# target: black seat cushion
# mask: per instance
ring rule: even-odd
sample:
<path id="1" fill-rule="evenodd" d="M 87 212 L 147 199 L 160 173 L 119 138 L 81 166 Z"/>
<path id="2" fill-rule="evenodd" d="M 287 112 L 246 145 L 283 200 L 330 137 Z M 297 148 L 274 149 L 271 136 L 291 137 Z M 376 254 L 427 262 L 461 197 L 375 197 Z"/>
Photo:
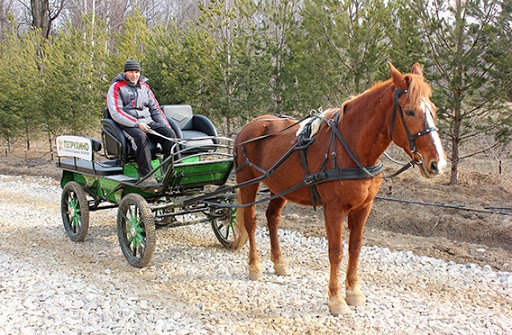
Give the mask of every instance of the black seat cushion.
<path id="1" fill-rule="evenodd" d="M 211 150 L 215 148 L 214 144 L 218 144 L 219 140 L 217 138 L 217 130 L 211 121 L 203 115 L 193 114 L 192 107 L 189 105 L 163 105 L 161 107 L 168 119 L 172 119 L 179 127 L 180 137 L 188 141 L 183 141 L 182 148 L 187 150 L 187 152 L 199 152 Z M 194 139 L 209 137 L 204 139 L 194 140 Z"/>
<path id="2" fill-rule="evenodd" d="M 95 162 L 80 160 L 67 159 L 65 160 L 60 160 L 57 165 L 62 168 L 67 170 L 76 171 L 102 176 L 107 176 L 121 174 L 124 172 L 122 166 L 116 165 L 110 161 L 104 162 Z"/>
<path id="3" fill-rule="evenodd" d="M 135 160 L 135 153 L 129 141 L 128 141 L 121 128 L 115 121 L 111 119 L 110 114 L 106 107 L 103 112 L 105 118 L 101 120 L 102 129 L 102 140 L 106 156 L 111 159 L 117 159 L 124 163 Z M 161 153 L 161 147 L 150 141 L 149 143 L 149 147 L 152 154 L 152 158 L 155 158 L 158 153 Z"/>

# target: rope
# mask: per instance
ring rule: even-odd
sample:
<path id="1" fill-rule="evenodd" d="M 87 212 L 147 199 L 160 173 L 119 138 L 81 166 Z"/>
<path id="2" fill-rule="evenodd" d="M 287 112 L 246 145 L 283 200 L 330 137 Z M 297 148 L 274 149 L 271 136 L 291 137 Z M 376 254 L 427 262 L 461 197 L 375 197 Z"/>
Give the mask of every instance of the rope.
<path id="1" fill-rule="evenodd" d="M 390 201 L 403 203 L 407 203 L 419 205 L 439 207 L 446 208 L 462 210 L 469 211 L 485 213 L 493 214 L 506 215 L 512 215 L 512 211 L 510 212 L 506 212 L 494 210 L 490 210 L 493 208 L 502 209 L 497 207 L 485 207 L 486 209 L 467 208 L 465 205 L 453 205 L 438 203 L 426 202 L 411 200 L 407 200 L 389 197 L 376 196 L 375 199 L 387 201 Z M 502 208 L 507 210 L 510 208 Z"/>

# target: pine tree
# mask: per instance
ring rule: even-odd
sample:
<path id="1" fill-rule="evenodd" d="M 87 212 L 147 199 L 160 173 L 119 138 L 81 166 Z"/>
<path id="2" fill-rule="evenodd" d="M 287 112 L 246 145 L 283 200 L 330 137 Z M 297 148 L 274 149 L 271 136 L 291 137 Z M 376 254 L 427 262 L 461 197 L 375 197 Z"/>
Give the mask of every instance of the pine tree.
<path id="1" fill-rule="evenodd" d="M 4 79 L 2 92 L 0 94 L 0 116 L 3 136 L 9 144 L 15 136 L 23 134 L 25 138 L 25 144 L 26 150 L 30 150 L 30 141 L 35 129 L 39 129 L 43 119 L 40 110 L 41 89 L 44 84 L 41 72 L 40 56 L 43 52 L 45 43 L 41 35 L 37 30 L 33 30 L 19 36 L 12 23 L 10 31 L 4 31 L 4 40 L 0 47 L 0 70 Z"/>
<path id="2" fill-rule="evenodd" d="M 510 86 L 510 57 L 505 53 L 499 53 L 499 45 L 504 41 L 500 26 L 504 24 L 503 17 L 504 2 L 499 0 L 486 1 L 480 0 L 463 0 L 452 2 L 437 0 L 424 0 L 416 7 L 422 26 L 423 37 L 427 42 L 428 48 L 427 52 L 435 68 L 432 79 L 434 86 L 434 100 L 439 108 L 439 115 L 442 121 L 444 137 L 448 137 L 451 148 L 450 153 L 451 167 L 450 184 L 457 184 L 458 178 L 459 164 L 463 159 L 499 146 L 507 138 L 506 134 L 510 132 L 511 108 L 505 104 Z M 464 151 L 468 143 L 474 143 L 477 148 L 471 151 Z M 485 141 L 489 135 L 495 138 L 490 142 Z"/>

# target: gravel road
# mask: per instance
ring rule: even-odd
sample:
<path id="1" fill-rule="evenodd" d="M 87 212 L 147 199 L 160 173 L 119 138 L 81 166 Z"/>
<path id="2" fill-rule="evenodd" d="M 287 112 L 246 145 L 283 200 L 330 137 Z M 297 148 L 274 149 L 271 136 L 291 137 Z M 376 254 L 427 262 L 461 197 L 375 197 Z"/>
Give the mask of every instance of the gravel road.
<path id="1" fill-rule="evenodd" d="M 359 272 L 368 303 L 363 307 L 351 307 L 351 315 L 338 317 L 330 316 L 326 305 L 328 272 L 327 245 L 324 238 L 306 237 L 294 231 L 281 231 L 282 248 L 294 274 L 288 277 L 278 277 L 272 273 L 266 229 L 261 225 L 257 233 L 265 281 L 253 282 L 247 279 L 246 263 L 248 248 L 235 252 L 221 248 L 208 224 L 158 230 L 156 254 L 148 267 L 137 270 L 126 263 L 119 247 L 115 231 L 116 210 L 92 211 L 89 235 L 83 243 L 72 243 L 65 234 L 59 213 L 60 187 L 53 179 L 34 177 L 0 175 L 0 334 L 316 334 L 512 334 L 512 272 L 494 272 L 489 266 L 480 267 L 474 264 L 458 264 L 415 255 L 411 252 L 394 252 L 384 248 L 363 247 Z"/>

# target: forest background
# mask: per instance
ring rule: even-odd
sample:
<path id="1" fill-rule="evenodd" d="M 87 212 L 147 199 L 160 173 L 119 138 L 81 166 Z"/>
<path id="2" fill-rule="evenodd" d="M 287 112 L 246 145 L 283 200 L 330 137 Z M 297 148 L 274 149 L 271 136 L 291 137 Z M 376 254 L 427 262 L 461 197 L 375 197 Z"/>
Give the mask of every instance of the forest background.
<path id="1" fill-rule="evenodd" d="M 0 93 L 0 134 L 8 152 L 14 145 L 24 145 L 29 151 L 31 141 L 46 136 L 50 147 L 55 136 L 63 134 L 86 135 L 99 130 L 106 93 L 113 77 L 121 72 L 125 61 L 131 58 L 139 61 L 160 104 L 191 104 L 195 112 L 212 118 L 224 135 L 234 135 L 247 120 L 265 113 L 285 114 L 301 118 L 318 109 L 341 105 L 347 99 L 363 91 L 376 82 L 389 79 L 388 60 L 403 72 L 409 72 L 412 63 L 421 63 L 427 80 L 433 85 L 433 100 L 438 108 L 440 132 L 451 163 L 450 184 L 457 184 L 459 164 L 469 157 L 491 152 L 494 157 L 511 158 L 509 144 L 512 133 L 512 0 L 387 0 L 76 0 L 0 0 L 0 71 L 3 83 Z"/>

